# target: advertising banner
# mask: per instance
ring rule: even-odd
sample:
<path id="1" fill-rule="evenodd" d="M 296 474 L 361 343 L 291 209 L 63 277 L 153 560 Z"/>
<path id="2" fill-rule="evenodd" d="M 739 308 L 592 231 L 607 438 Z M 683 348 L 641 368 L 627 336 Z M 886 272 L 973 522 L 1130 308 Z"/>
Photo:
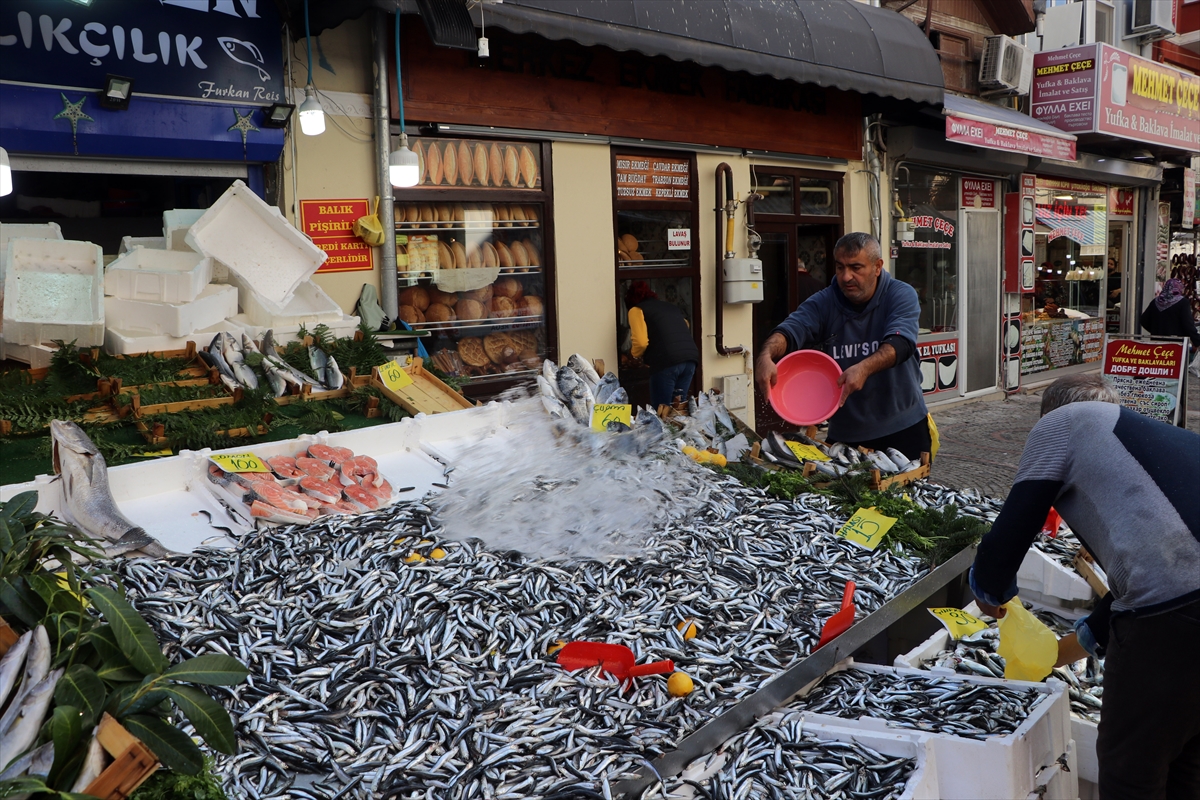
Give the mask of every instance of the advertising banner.
<path id="1" fill-rule="evenodd" d="M 1186 339 L 1176 343 L 1127 339 L 1106 339 L 1104 353 L 1103 373 L 1117 389 L 1121 397 L 1121 405 L 1151 418 L 1174 424 L 1181 410 L 1180 396 L 1186 349 Z"/>
<path id="2" fill-rule="evenodd" d="M 1109 195 L 1108 202 L 1108 213 L 1111 220 L 1132 220 L 1134 215 L 1134 207 L 1136 192 L 1133 188 L 1110 187 L 1108 191 Z"/>
<path id="3" fill-rule="evenodd" d="M 263 0 L 127 0 L 89 4 L 64 0 L 4 0 L 0 5 L 0 80 L 91 91 L 103 89 L 108 73 L 132 79 L 135 93 L 260 105 L 283 102 L 283 57 L 280 20 L 273 1 Z"/>
<path id="4" fill-rule="evenodd" d="M 1183 202 L 1181 218 L 1181 226 L 1186 229 L 1193 229 L 1195 222 L 1196 196 L 1196 173 L 1194 169 L 1183 168 Z"/>
<path id="5" fill-rule="evenodd" d="M 1035 54 L 1031 101 L 1032 116 L 1065 131 L 1076 133 L 1103 133 L 1136 141 L 1189 150 L 1200 148 L 1200 76 L 1195 75 L 1144 59 L 1105 44 L 1098 43 Z"/>
<path id="6" fill-rule="evenodd" d="M 958 342 L 957 338 L 918 343 L 915 356 L 919 359 L 921 373 L 923 394 L 928 395 L 949 391 L 958 392 Z"/>
<path id="7" fill-rule="evenodd" d="M 353 233 L 352 226 L 357 219 L 370 213 L 368 199 L 352 199 L 348 200 L 301 200 L 301 229 L 314 243 L 329 255 L 317 272 L 325 272 L 369 270 L 373 268 L 373 249 Z"/>
<path id="8" fill-rule="evenodd" d="M 947 140 L 985 148 L 1016 152 L 1042 157 L 1068 161 L 1076 161 L 1076 141 L 1068 138 L 952 115 L 947 115 L 945 135 Z"/>
<path id="9" fill-rule="evenodd" d="M 1097 361 L 1101 359 L 1105 324 L 1103 319 L 1092 318 L 1088 319 L 1065 319 L 1041 320 L 1025 323 L 1020 334 L 1021 375 L 1027 375 L 1058 368 Z"/>

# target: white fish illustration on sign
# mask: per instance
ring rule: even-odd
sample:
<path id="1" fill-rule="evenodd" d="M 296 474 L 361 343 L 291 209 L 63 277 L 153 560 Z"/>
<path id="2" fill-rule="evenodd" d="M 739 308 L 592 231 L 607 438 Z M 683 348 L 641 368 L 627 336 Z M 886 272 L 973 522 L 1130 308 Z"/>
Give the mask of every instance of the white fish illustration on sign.
<path id="1" fill-rule="evenodd" d="M 261 81 L 270 81 L 270 76 L 262 67 L 264 60 L 260 50 L 254 43 L 230 37 L 218 37 L 217 40 L 222 50 L 228 57 L 236 62 L 257 69 Z M 240 56 L 240 52 L 253 59 L 253 62 Z"/>

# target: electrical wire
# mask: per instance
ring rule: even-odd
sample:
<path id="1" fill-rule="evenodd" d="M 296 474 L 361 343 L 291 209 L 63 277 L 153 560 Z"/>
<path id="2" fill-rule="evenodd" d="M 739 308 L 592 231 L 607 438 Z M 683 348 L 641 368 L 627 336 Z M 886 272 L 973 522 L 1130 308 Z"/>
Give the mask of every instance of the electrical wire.
<path id="1" fill-rule="evenodd" d="M 313 84 L 312 75 L 312 52 L 311 37 L 309 19 L 309 4 L 308 0 L 304 0 L 304 11 L 307 55 L 307 85 Z"/>
<path id="2" fill-rule="evenodd" d="M 363 132 L 355 126 L 351 132 L 345 129 L 337 120 L 335 114 L 326 114 L 327 119 L 346 136 L 352 140 L 360 143 L 369 144 L 374 141 L 373 136 L 370 131 Z M 314 85 L 314 89 L 318 96 L 339 112 L 341 116 L 350 119 L 358 118 L 350 114 L 329 94 Z M 290 58 L 296 55 L 299 42 L 292 42 L 289 54 L 289 69 L 290 67 Z"/>
<path id="3" fill-rule="evenodd" d="M 401 75 L 400 46 L 400 20 L 401 14 L 398 7 L 395 14 L 395 65 L 397 96 L 397 101 L 399 121 L 399 129 L 402 136 L 405 132 L 405 122 Z"/>

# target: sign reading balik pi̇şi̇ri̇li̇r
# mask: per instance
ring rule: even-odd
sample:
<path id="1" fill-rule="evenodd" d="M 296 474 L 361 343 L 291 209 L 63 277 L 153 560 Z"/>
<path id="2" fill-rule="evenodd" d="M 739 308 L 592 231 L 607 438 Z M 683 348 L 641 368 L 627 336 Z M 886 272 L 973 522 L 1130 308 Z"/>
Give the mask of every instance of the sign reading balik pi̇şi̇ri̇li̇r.
<path id="1" fill-rule="evenodd" d="M 317 271 L 326 272 L 369 270 L 373 268 L 372 248 L 352 232 L 353 224 L 357 219 L 370 213 L 368 199 L 344 199 L 340 200 L 301 200 L 301 230 L 310 237 L 315 245 L 327 253 L 328 258 Z"/>

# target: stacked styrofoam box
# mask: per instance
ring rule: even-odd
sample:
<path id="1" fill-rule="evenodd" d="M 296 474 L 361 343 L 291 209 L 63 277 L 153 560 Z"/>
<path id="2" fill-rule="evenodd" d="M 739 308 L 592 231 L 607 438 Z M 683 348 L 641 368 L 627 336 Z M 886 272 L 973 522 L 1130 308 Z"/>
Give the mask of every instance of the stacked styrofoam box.
<path id="1" fill-rule="evenodd" d="M 327 258 L 326 254 L 286 220 L 278 209 L 264 202 L 240 181 L 236 181 L 192 226 L 184 238 L 190 247 L 220 262 L 252 288 L 262 298 L 280 308 L 285 307 L 292 299 L 298 287 L 310 278 Z"/>
<path id="2" fill-rule="evenodd" d="M 292 299 L 285 306 L 278 306 L 259 294 L 250 283 L 239 275 L 231 272 L 228 279 L 230 284 L 237 287 L 241 310 L 251 325 L 267 328 L 295 328 L 302 324 L 311 329 L 315 324 L 330 324 L 340 322 L 343 316 L 341 307 L 312 280 L 306 280 L 298 286 Z"/>
<path id="3" fill-rule="evenodd" d="M 0 292 L 2 294 L 9 240 L 23 238 L 47 239 L 62 241 L 63 238 L 60 227 L 57 223 L 51 222 L 42 224 L 10 223 L 0 223 Z"/>
<path id="4" fill-rule="evenodd" d="M 225 319 L 211 326 L 199 329 L 181 337 L 175 337 L 165 334 L 149 334 L 144 331 L 131 331 L 110 327 L 105 329 L 104 347 L 107 352 L 113 355 L 127 355 L 185 349 L 189 342 L 194 342 L 198 348 L 207 347 L 218 332 L 227 332 L 240 339 L 245 330 L 231 320 Z"/>
<path id="5" fill-rule="evenodd" d="M 103 279 L 103 253 L 99 246 L 88 242 L 17 238 L 8 242 L 8 255 L 4 286 L 3 329 L 5 340 L 9 345 L 33 345 L 56 340 L 73 341 L 80 347 L 98 346 L 104 341 Z"/>
<path id="6" fill-rule="evenodd" d="M 1022 598 L 1042 604 L 1053 609 L 1076 609 L 1091 602 L 1096 595 L 1087 581 L 1072 568 L 1065 567 L 1052 557 L 1032 546 L 1027 552 L 1017 573 L 1016 582 Z"/>
<path id="7" fill-rule="evenodd" d="M 187 303 L 197 299 L 212 280 L 212 260 L 194 251 L 180 252 L 134 246 L 132 250 L 110 263 L 105 273 L 104 284 L 105 295 L 131 301 L 158 303 Z"/>
<path id="8" fill-rule="evenodd" d="M 182 303 L 150 302 L 131 300 L 108 296 L 104 298 L 105 313 L 113 328 L 124 331 L 176 337 L 186 337 L 197 330 L 220 324 L 237 313 L 237 291 L 235 287 L 217 284 L 208 284 L 193 301 Z"/>
<path id="9" fill-rule="evenodd" d="M 267 330 L 271 328 L 274 341 L 278 344 L 285 344 L 299 338 L 300 325 L 285 327 L 259 326 L 252 324 L 244 314 L 238 314 L 229 320 L 245 330 L 252 338 L 261 339 Z M 338 338 L 352 337 L 357 330 L 360 323 L 360 317 L 343 314 L 337 322 L 324 323 L 333 337 Z M 314 325 L 305 325 L 307 332 L 312 333 Z"/>
<path id="10" fill-rule="evenodd" d="M 150 249 L 163 250 L 167 249 L 163 237 L 145 237 L 123 236 L 118 252 L 118 256 L 123 255 L 131 251 L 136 247 L 142 247 Z"/>
<path id="11" fill-rule="evenodd" d="M 186 243 L 186 236 L 189 230 L 205 213 L 205 209 L 172 209 L 164 212 L 163 219 L 164 242 L 167 250 L 192 252 L 192 248 Z"/>
<path id="12" fill-rule="evenodd" d="M 1061 756 L 1073 757 L 1067 685 L 1055 679 L 1042 683 L 1012 681 L 959 674 L 952 679 L 969 684 L 1032 689 L 1047 695 L 1013 733 L 978 740 L 945 733 L 925 732 L 931 743 L 937 766 L 938 787 L 943 797 L 970 797 L 979 800 L 1005 800 L 1024 797 L 1044 785 L 1043 800 L 1075 800 L 1078 792 L 1076 765 L 1068 762 L 1072 772 L 1051 769 Z M 895 732 L 905 730 L 889 727 L 886 720 L 865 716 L 854 721 L 805 711 L 805 719 L 817 723 L 866 731 Z M 877 673 L 893 673 L 931 678 L 931 672 L 858 663 L 849 660 L 838 666 Z"/>

